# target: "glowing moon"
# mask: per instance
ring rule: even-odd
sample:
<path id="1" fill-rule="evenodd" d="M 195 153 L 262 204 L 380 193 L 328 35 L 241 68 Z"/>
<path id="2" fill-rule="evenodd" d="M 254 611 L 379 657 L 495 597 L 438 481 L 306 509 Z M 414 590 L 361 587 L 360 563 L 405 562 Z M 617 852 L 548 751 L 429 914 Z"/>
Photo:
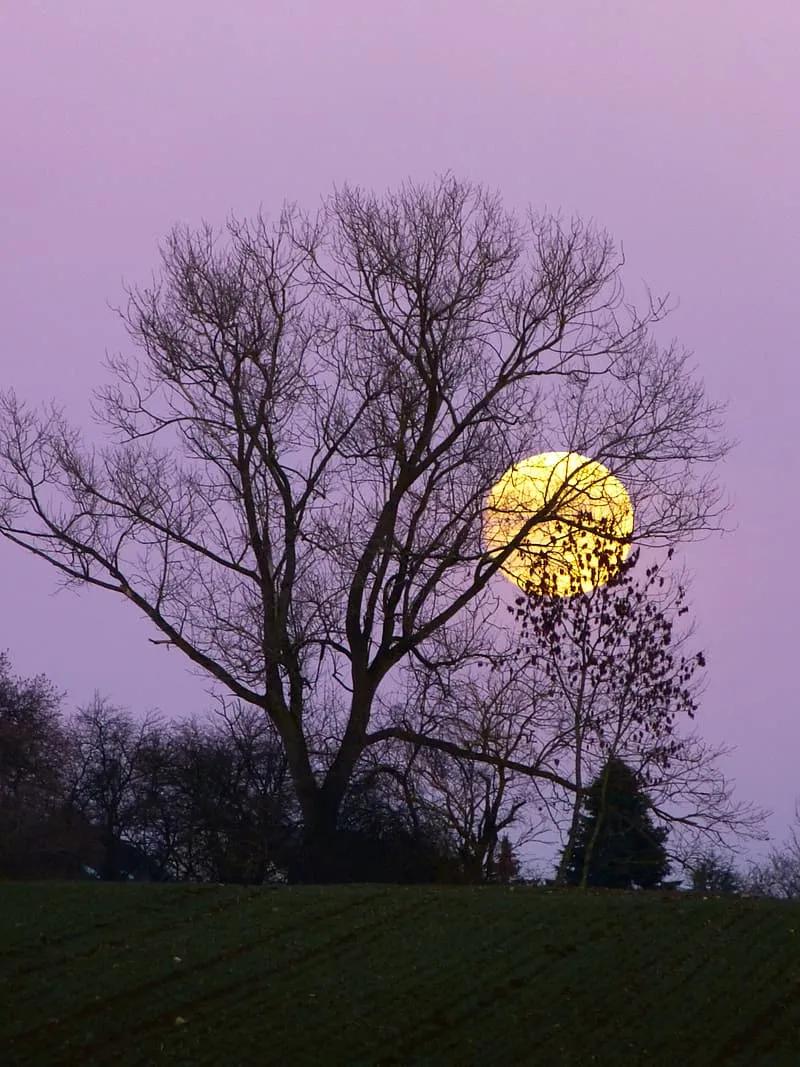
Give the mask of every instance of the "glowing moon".
<path id="1" fill-rule="evenodd" d="M 576 453 L 566 452 L 546 452 L 520 461 L 508 469 L 490 491 L 484 515 L 484 542 L 488 553 L 505 548 L 527 519 L 546 508 L 543 521 L 534 525 L 520 547 L 509 556 L 500 569 L 505 575 L 524 589 L 540 595 L 571 596 L 604 584 L 612 577 L 628 554 L 633 526 L 633 508 L 625 487 L 603 464 Z"/>

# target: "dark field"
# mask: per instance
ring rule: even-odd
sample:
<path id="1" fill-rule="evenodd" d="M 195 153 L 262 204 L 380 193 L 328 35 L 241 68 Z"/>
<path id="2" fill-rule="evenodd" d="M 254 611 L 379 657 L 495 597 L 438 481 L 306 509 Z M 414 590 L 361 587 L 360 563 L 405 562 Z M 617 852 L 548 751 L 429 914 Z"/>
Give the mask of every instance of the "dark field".
<path id="1" fill-rule="evenodd" d="M 549 891 L 544 889 L 379 887 L 291 888 L 0 883 L 0 1063 L 5 1064 L 385 1064 L 745 1064 L 800 1064 L 800 904 L 640 893 Z"/>

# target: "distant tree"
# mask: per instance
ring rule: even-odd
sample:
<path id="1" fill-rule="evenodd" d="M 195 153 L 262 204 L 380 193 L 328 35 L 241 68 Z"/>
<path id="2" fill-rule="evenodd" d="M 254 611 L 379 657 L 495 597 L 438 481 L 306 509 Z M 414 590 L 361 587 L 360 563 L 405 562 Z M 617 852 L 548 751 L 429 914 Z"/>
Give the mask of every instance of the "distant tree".
<path id="1" fill-rule="evenodd" d="M 800 900 L 800 857 L 790 846 L 771 850 L 766 859 L 753 863 L 743 879 L 743 890 L 746 895 L 772 897 L 777 899 L 792 900 Z"/>
<path id="2" fill-rule="evenodd" d="M 451 743 L 440 747 L 435 739 L 431 746 L 420 744 L 408 748 L 408 767 L 418 806 L 437 812 L 446 823 L 457 845 L 464 880 L 476 883 L 492 879 L 501 834 L 512 829 L 519 846 L 540 836 L 543 828 L 532 803 L 536 793 L 531 777 L 514 769 L 512 763 L 530 760 L 534 751 L 534 729 L 537 719 L 528 688 L 514 674 L 513 668 L 493 670 L 486 668 L 451 672 L 441 669 L 433 683 L 423 674 L 403 713 L 393 711 L 397 721 L 403 721 L 422 739 L 442 721 L 448 721 Z M 477 750 L 495 755 L 495 764 L 470 759 L 466 753 Z"/>
<path id="3" fill-rule="evenodd" d="M 667 837 L 667 830 L 655 826 L 649 814 L 649 802 L 635 773 L 621 759 L 611 758 L 591 785 L 586 796 L 573 850 L 566 869 L 566 883 L 572 885 L 618 888 L 651 888 L 659 884 L 669 871 L 669 863 L 664 843 Z"/>
<path id="4" fill-rule="evenodd" d="M 487 880 L 494 865 L 501 830 L 515 821 L 526 804 L 525 797 L 513 798 L 508 795 L 508 783 L 513 776 L 502 767 L 497 768 L 431 751 L 424 759 L 426 779 L 428 783 L 428 804 L 438 809 L 446 820 L 456 841 L 463 875 L 466 881 L 476 883 Z"/>
<path id="5" fill-rule="evenodd" d="M 742 879 L 742 890 L 748 895 L 773 897 L 780 899 L 795 900 L 800 899 L 800 800 L 795 804 L 795 816 L 786 839 L 777 847 L 773 847 L 764 859 L 753 863 Z"/>
<path id="6" fill-rule="evenodd" d="M 670 542 L 714 526 L 720 495 L 703 470 L 727 450 L 719 435 L 719 415 L 677 344 L 660 345 L 653 331 L 667 309 L 655 300 L 638 312 L 623 295 L 620 256 L 607 235 L 576 219 L 508 212 L 494 193 L 447 176 L 429 186 L 407 185 L 382 197 L 348 186 L 335 191 L 313 218 L 288 207 L 274 220 L 229 221 L 226 235 L 178 228 L 165 240 L 162 276 L 147 288 L 131 290 L 124 318 L 137 353 L 110 360 L 114 380 L 98 399 L 97 414 L 116 439 L 99 449 L 86 444 L 56 407 L 36 414 L 10 394 L 0 397 L 0 536 L 50 563 L 68 584 L 92 585 L 129 602 L 160 634 L 233 697 L 260 707 L 280 736 L 303 821 L 309 879 L 327 879 L 312 855 L 327 856 L 345 795 L 365 750 L 389 738 L 415 745 L 406 728 L 382 717 L 383 697 L 412 662 L 435 672 L 442 662 L 466 658 L 483 639 L 494 601 L 494 577 L 530 534 L 565 510 L 577 487 L 570 478 L 547 505 L 526 516 L 506 547 L 489 552 L 481 539 L 487 494 L 505 470 L 546 443 L 611 465 L 635 499 L 638 537 Z M 470 759 L 497 764 L 496 753 L 472 751 Z M 336 687 L 335 701 L 319 682 L 322 676 Z M 441 721 L 436 739 L 448 741 L 448 722 Z"/>
<path id="7" fill-rule="evenodd" d="M 36 795 L 42 802 L 59 792 L 60 770 L 63 760 L 63 731 L 59 712 L 61 697 L 51 682 L 42 675 L 27 680 L 13 675 L 8 654 L 3 652 L 0 656 L 0 802 L 5 802 L 25 796 L 29 804 Z"/>
<path id="8" fill-rule="evenodd" d="M 229 784 L 228 804 L 234 830 L 228 837 L 228 864 L 232 875 L 238 865 L 243 877 L 249 870 L 253 881 L 263 882 L 279 869 L 285 872 L 289 847 L 299 839 L 299 813 L 292 789 L 288 761 L 277 731 L 259 709 L 239 701 L 221 702 L 221 710 L 211 722 L 211 733 L 221 747 L 230 752 L 232 772 Z"/>
<path id="9" fill-rule="evenodd" d="M 508 836 L 504 834 L 500 840 L 499 848 L 493 871 L 494 878 L 502 884 L 508 884 L 520 876 L 520 864 L 514 848 Z"/>
<path id="10" fill-rule="evenodd" d="M 360 765 L 344 800 L 338 830 L 329 842 L 333 852 L 326 860 L 333 879 L 340 882 L 384 882 L 404 884 L 463 881 L 458 841 L 443 811 L 430 803 L 423 802 L 419 790 L 419 784 L 407 766 L 401 769 L 400 764 L 372 758 L 371 753 Z M 290 868 L 290 881 L 305 881 L 306 852 L 302 847 L 297 850 Z"/>
<path id="11" fill-rule="evenodd" d="M 690 866 L 691 884 L 692 890 L 703 893 L 733 895 L 739 893 L 742 888 L 742 879 L 729 859 L 714 851 L 710 851 L 697 857 Z"/>
<path id="12" fill-rule="evenodd" d="M 67 796 L 69 802 L 99 833 L 101 849 L 97 870 L 103 880 L 115 880 L 139 875 L 147 865 L 143 851 L 137 847 L 137 836 L 141 834 L 144 808 L 143 800 L 147 781 L 147 753 L 157 742 L 159 725 L 157 717 L 149 715 L 138 721 L 128 711 L 113 706 L 107 699 L 96 694 L 91 702 L 78 710 L 69 723 L 69 754 Z"/>
<path id="13" fill-rule="evenodd" d="M 286 758 L 270 724 L 257 710 L 235 702 L 213 717 L 173 724 L 166 739 L 166 748 L 148 792 L 148 826 L 152 837 L 147 850 L 162 857 L 173 878 L 261 885 L 288 864 L 289 848 L 297 821 L 289 785 Z"/>
<path id="14" fill-rule="evenodd" d="M 60 710 L 61 696 L 51 682 L 42 675 L 26 679 L 13 675 L 7 652 L 0 655 L 0 877 L 35 877 L 50 873 L 65 875 L 77 868 L 65 851 L 66 824 L 63 817 L 65 753 L 66 741 Z"/>
<path id="15" fill-rule="evenodd" d="M 159 725 L 151 731 L 146 744 L 139 750 L 136 790 L 136 809 L 127 835 L 130 842 L 149 858 L 155 876 L 160 879 L 171 880 L 178 878 L 174 855 L 182 832 L 182 815 L 171 788 L 174 774 L 175 750 L 173 739 L 174 724 Z"/>

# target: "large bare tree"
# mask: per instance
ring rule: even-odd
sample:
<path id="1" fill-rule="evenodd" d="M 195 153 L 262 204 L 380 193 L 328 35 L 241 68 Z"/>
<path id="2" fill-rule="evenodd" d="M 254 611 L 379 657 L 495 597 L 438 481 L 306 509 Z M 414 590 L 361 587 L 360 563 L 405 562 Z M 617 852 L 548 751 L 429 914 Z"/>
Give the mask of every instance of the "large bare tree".
<path id="1" fill-rule="evenodd" d="M 529 515 L 505 550 L 486 554 L 481 539 L 481 515 L 490 486 L 516 459 L 550 449 L 573 451 L 604 463 L 624 482 L 635 503 L 638 541 L 671 541 L 713 526 L 720 500 L 707 466 L 722 454 L 718 408 L 708 402 L 684 351 L 653 336 L 666 305 L 650 300 L 642 312 L 624 300 L 621 259 L 608 236 L 577 220 L 507 213 L 496 195 L 448 176 L 428 186 L 407 185 L 382 197 L 349 187 L 332 193 L 314 218 L 287 207 L 276 220 L 230 221 L 223 234 L 177 228 L 163 244 L 161 276 L 149 287 L 131 289 L 123 315 L 138 354 L 110 358 L 114 382 L 98 394 L 97 414 L 114 436 L 105 447 L 88 447 L 57 406 L 38 414 L 7 393 L 0 409 L 0 534 L 49 562 L 70 582 L 88 583 L 125 597 L 154 624 L 160 635 L 235 697 L 265 709 L 283 740 L 310 846 L 332 833 L 346 785 L 366 745 L 385 740 L 392 724 L 372 722 L 377 697 L 412 662 L 430 669 L 484 648 L 495 605 L 499 568 L 535 525 L 555 518 L 577 489 L 568 480 L 538 512 Z"/>

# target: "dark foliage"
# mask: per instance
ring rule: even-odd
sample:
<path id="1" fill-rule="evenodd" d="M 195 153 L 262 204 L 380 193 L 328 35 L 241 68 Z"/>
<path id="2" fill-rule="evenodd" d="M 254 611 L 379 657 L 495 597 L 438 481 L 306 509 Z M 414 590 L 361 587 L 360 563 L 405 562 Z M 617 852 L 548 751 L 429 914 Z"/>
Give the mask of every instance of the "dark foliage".
<path id="1" fill-rule="evenodd" d="M 709 852 L 694 862 L 691 867 L 691 888 L 695 891 L 704 893 L 734 895 L 740 893 L 742 888 L 742 880 L 730 861 L 714 852 Z"/>
<path id="2" fill-rule="evenodd" d="M 287 760 L 273 727 L 261 710 L 238 704 L 204 720 L 165 724 L 151 717 L 140 719 L 98 696 L 69 719 L 59 715 L 59 695 L 45 677 L 23 680 L 12 676 L 7 656 L 0 656 L 0 877 L 155 881 L 176 880 L 255 884 L 287 878 L 299 882 L 353 882 L 424 883 L 462 880 L 461 866 L 445 823 L 429 810 L 417 811 L 392 779 L 366 768 L 346 795 L 338 831 L 322 845 L 304 840 L 290 785 Z"/>
<path id="3" fill-rule="evenodd" d="M 520 877 L 520 863 L 509 837 L 505 834 L 500 840 L 498 855 L 494 864 L 493 879 L 502 884 L 508 884 Z"/>
<path id="4" fill-rule="evenodd" d="M 655 826 L 649 814 L 647 798 L 635 773 L 620 759 L 611 757 L 591 785 L 585 800 L 572 855 L 566 870 L 566 884 L 597 886 L 612 888 L 652 888 L 659 885 L 670 869 L 664 845 L 668 830 Z"/>
<path id="5" fill-rule="evenodd" d="M 463 874 L 455 843 L 443 819 L 438 819 L 428 810 L 423 814 L 409 805 L 384 776 L 367 771 L 355 779 L 343 803 L 336 832 L 317 842 L 298 842 L 289 867 L 289 882 L 330 882 L 337 883 L 370 882 L 402 884 L 463 881 Z"/>
<path id="6" fill-rule="evenodd" d="M 45 676 L 23 679 L 12 675 L 8 655 L 4 652 L 0 657 L 0 877 L 65 876 L 76 867 L 69 854 L 77 832 L 63 806 L 63 757 L 64 735 L 59 715 L 60 696 Z"/>
<path id="7" fill-rule="evenodd" d="M 144 799 L 142 844 L 150 854 L 158 856 L 175 878 L 205 881 L 260 884 L 277 876 L 286 863 L 286 852 L 294 833 L 295 815 L 288 789 L 287 764 L 265 717 L 254 709 L 239 707 L 216 722 L 195 720 L 174 726 L 161 738 L 158 750 L 151 753 L 152 767 Z"/>

